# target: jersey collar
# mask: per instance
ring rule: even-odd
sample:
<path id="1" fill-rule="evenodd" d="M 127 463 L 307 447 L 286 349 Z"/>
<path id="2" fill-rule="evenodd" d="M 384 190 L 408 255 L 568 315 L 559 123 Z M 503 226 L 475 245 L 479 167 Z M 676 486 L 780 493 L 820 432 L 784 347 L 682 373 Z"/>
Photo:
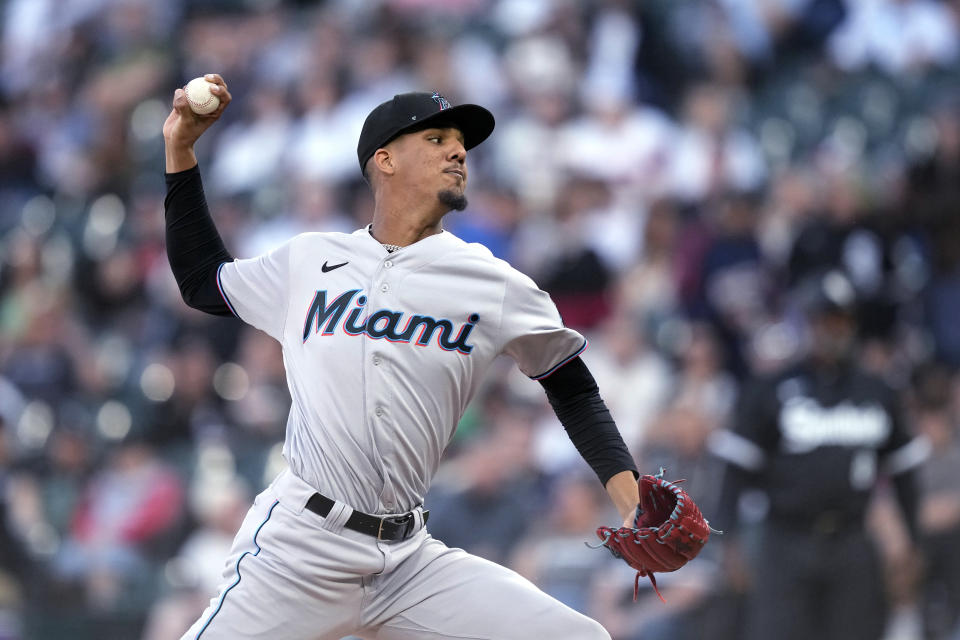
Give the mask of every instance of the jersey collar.
<path id="1" fill-rule="evenodd" d="M 391 253 L 372 235 L 372 223 L 354 232 L 357 235 L 363 236 L 376 246 L 384 257 L 391 256 L 412 255 L 427 261 L 454 248 L 459 244 L 463 244 L 461 240 L 448 231 L 442 229 L 440 233 L 431 235 L 405 247 L 401 247 L 398 251 Z"/>

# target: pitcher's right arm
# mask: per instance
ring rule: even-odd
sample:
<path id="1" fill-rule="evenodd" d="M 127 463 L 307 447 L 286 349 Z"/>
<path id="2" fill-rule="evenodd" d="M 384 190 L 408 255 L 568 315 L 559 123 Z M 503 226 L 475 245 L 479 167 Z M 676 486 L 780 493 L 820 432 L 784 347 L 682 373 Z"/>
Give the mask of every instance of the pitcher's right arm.
<path id="1" fill-rule="evenodd" d="M 226 84 L 218 74 L 209 74 L 205 78 L 214 85 L 210 90 L 220 98 L 220 105 L 216 111 L 206 115 L 195 114 L 190 108 L 184 90 L 176 89 L 171 111 L 163 126 L 165 150 L 167 192 L 165 202 L 166 242 L 168 259 L 184 300 L 189 306 L 214 315 L 235 315 L 219 287 L 217 272 L 222 264 L 234 260 L 226 249 L 211 217 L 206 202 L 194 148 L 196 141 L 220 116 L 231 100 Z"/>

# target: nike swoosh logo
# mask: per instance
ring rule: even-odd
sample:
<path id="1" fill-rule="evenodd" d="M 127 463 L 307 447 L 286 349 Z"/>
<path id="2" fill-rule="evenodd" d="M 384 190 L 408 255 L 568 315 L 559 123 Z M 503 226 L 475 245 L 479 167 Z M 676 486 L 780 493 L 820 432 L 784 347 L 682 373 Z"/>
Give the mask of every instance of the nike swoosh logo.
<path id="1" fill-rule="evenodd" d="M 326 261 L 325 261 L 321 268 L 322 272 L 325 273 L 346 265 L 349 261 L 338 264 L 329 266 Z"/>

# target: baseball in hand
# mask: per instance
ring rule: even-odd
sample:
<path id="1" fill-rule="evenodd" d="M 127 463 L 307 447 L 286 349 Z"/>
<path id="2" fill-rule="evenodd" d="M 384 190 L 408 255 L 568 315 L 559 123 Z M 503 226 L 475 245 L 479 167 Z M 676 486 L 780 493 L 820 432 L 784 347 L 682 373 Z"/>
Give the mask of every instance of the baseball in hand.
<path id="1" fill-rule="evenodd" d="M 202 115 L 209 114 L 216 110 L 219 106 L 220 102 L 219 98 L 209 90 L 215 84 L 208 81 L 203 77 L 199 77 L 190 81 L 185 87 L 185 91 L 189 106 L 194 113 Z"/>

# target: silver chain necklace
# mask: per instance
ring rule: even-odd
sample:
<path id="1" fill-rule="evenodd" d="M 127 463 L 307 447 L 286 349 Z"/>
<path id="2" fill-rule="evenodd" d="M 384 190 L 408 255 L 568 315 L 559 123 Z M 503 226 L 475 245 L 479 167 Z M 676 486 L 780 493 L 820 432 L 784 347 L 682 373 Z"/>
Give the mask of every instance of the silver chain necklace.
<path id="1" fill-rule="evenodd" d="M 387 253 L 392 253 L 397 251 L 401 248 L 399 245 L 383 243 L 379 243 L 389 252 Z M 367 227 L 368 232 L 373 238 L 372 229 L 372 224 Z"/>
<path id="2" fill-rule="evenodd" d="M 393 253 L 401 249 L 402 247 L 398 245 L 392 244 L 382 243 L 381 241 L 381 245 L 386 249 L 388 253 Z M 367 227 L 369 233 L 373 238 L 372 229 L 372 224 Z M 443 232 L 442 228 L 440 232 Z"/>

